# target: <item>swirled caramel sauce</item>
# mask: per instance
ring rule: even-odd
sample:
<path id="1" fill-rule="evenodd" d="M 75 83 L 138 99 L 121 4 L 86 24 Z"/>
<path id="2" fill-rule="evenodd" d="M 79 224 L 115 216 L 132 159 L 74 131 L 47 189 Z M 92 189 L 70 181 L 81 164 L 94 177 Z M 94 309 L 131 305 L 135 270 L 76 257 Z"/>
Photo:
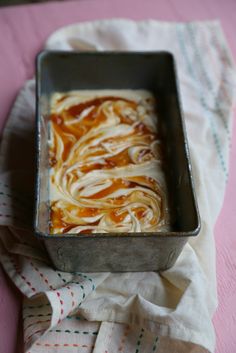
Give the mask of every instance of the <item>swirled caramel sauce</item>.
<path id="1" fill-rule="evenodd" d="M 50 230 L 51 234 L 72 233 L 108 233 L 153 232 L 167 230 L 169 226 L 169 221 L 165 183 L 162 165 L 162 159 L 161 141 L 158 131 L 157 115 L 155 110 L 156 102 L 150 91 L 134 90 L 100 90 L 98 91 L 72 91 L 66 94 L 57 93 L 52 96 L 51 103 L 49 151 L 50 159 Z"/>

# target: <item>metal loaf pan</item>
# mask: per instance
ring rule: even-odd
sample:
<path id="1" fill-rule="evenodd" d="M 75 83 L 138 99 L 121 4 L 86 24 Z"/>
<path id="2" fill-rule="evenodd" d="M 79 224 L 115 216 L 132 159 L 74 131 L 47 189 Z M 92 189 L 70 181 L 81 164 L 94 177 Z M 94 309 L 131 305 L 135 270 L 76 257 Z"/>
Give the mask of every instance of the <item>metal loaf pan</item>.
<path id="1" fill-rule="evenodd" d="M 173 56 L 167 52 L 93 52 L 85 53 L 44 51 L 38 55 L 37 60 L 37 167 L 36 190 L 35 225 L 35 234 L 43 240 L 53 263 L 57 269 L 68 272 L 79 271 L 89 272 L 112 271 L 142 271 L 165 270 L 173 266 L 189 236 L 196 236 L 200 229 L 200 221 L 194 193 L 189 154 L 185 127 L 180 108 L 176 79 L 176 72 Z M 166 158 L 168 187 L 172 211 L 172 231 L 167 233 L 135 233 L 122 235 L 118 234 L 95 234 L 67 235 L 63 234 L 49 235 L 49 208 L 48 189 L 49 179 L 48 146 L 48 130 L 49 102 L 51 94 L 55 92 L 65 92 L 79 89 L 146 89 L 152 91 L 157 98 L 159 115 Z"/>

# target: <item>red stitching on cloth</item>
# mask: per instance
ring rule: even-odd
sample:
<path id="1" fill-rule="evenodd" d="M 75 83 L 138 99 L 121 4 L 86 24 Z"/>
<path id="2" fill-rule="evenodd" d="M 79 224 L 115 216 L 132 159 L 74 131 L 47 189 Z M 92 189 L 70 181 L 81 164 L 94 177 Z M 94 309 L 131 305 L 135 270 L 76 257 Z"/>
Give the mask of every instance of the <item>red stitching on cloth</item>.
<path id="1" fill-rule="evenodd" d="M 10 255 L 10 260 L 15 269 L 16 272 L 28 286 L 33 292 L 36 292 L 36 290 L 32 285 L 30 281 L 24 276 L 21 274 L 20 269 L 16 263 L 13 257 L 13 256 Z"/>
<path id="2" fill-rule="evenodd" d="M 47 343 L 41 344 L 42 343 L 37 343 L 35 344 L 39 346 L 50 347 L 73 347 L 90 348 L 94 348 L 94 345 L 78 344 L 70 344 L 66 343 L 62 344 L 63 343 L 59 344 L 51 344 Z"/>
<path id="3" fill-rule="evenodd" d="M 130 327 L 128 326 L 127 325 L 122 336 L 121 341 L 119 346 L 118 351 L 121 352 L 124 350 L 125 342 L 127 338 L 128 334 L 130 330 Z"/>
<path id="4" fill-rule="evenodd" d="M 60 298 L 60 296 L 61 296 L 59 292 L 57 291 L 56 290 L 57 297 Z M 62 307 L 61 308 L 61 313 L 60 311 L 61 315 L 63 315 L 64 312 L 63 307 Z M 61 305 L 62 306 L 63 306 L 63 301 L 60 299 L 59 300 Z M 61 322 L 60 318 L 58 322 L 58 323 Z"/>
<path id="5" fill-rule="evenodd" d="M 75 293 L 71 290 L 70 286 L 65 287 L 69 290 L 70 290 L 70 294 L 72 298 L 72 307 L 76 306 L 75 305 L 75 301 L 73 300 L 74 294 Z"/>
<path id="6" fill-rule="evenodd" d="M 33 263 L 31 258 L 27 258 L 30 260 L 30 264 L 33 268 L 39 275 L 41 277 L 51 290 L 56 291 L 57 297 L 60 298 L 60 294 L 57 290 L 53 288 L 53 287 L 49 282 L 49 281 L 41 271 L 40 273 L 40 271 Z M 61 307 L 60 315 L 61 314 L 62 316 L 64 312 L 63 305 L 64 304 L 62 300 L 60 299 L 59 300 Z M 58 324 L 62 321 L 61 320 L 59 317 Z"/>
<path id="7" fill-rule="evenodd" d="M 30 324 L 26 327 L 25 328 L 24 330 L 26 331 L 27 329 L 37 324 L 46 323 L 52 321 L 50 320 L 39 320 Z"/>
<path id="8" fill-rule="evenodd" d="M 45 329 L 40 329 L 42 330 L 38 330 L 34 332 L 29 336 L 26 338 L 24 343 L 27 343 L 35 334 L 40 333 L 45 331 Z"/>
<path id="9" fill-rule="evenodd" d="M 109 340 L 107 341 L 106 346 L 109 346 L 111 340 L 112 334 L 114 330 L 114 324 L 112 324 L 112 329 L 111 327 L 110 334 L 108 336 Z M 107 349 L 106 351 L 105 349 L 104 353 L 108 353 Z"/>
<path id="10" fill-rule="evenodd" d="M 34 265 L 32 261 L 30 261 L 30 264 L 33 268 L 39 275 L 44 281 L 47 285 L 48 285 L 49 289 L 54 290 L 53 286 L 49 283 L 49 281 L 39 269 Z"/>

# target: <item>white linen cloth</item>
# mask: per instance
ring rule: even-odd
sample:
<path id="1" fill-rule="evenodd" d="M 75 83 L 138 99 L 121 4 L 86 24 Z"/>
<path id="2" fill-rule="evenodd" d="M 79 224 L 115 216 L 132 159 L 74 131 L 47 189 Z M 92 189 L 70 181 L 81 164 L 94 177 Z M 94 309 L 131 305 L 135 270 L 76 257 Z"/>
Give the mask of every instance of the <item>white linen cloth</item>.
<path id="1" fill-rule="evenodd" d="M 80 273 L 70 274 L 54 270 L 42 246 L 32 235 L 31 228 L 33 189 L 33 143 L 35 102 L 34 97 L 35 81 L 29 81 L 21 91 L 12 110 L 4 132 L 1 149 L 0 167 L 0 242 L 1 262 L 7 273 L 25 296 L 23 309 L 25 353 L 62 352 L 124 353 L 171 352 L 181 353 L 214 351 L 215 341 L 213 326 L 211 320 L 217 304 L 215 269 L 215 251 L 213 227 L 222 205 L 228 170 L 228 159 L 236 78 L 236 73 L 219 22 L 171 23 L 159 22 L 151 20 L 139 22 L 117 19 L 77 24 L 56 31 L 47 41 L 46 47 L 50 49 L 73 50 L 95 49 L 100 50 L 169 50 L 175 55 L 180 85 L 180 92 L 186 124 L 198 202 L 202 225 L 200 234 L 188 242 L 173 268 L 161 273 L 92 273 L 88 274 Z"/>

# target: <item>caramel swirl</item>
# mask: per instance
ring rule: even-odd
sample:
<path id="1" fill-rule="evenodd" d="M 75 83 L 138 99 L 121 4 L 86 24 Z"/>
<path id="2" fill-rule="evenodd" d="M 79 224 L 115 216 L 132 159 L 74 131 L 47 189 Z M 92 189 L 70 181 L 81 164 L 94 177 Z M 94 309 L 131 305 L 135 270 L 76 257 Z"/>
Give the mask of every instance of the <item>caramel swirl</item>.
<path id="1" fill-rule="evenodd" d="M 169 221 L 166 197 L 166 189 L 162 166 L 161 140 L 157 130 L 157 118 L 154 98 L 148 91 L 110 91 L 73 91 L 66 94 L 53 94 L 51 103 L 49 153 L 50 163 L 50 195 L 51 213 L 50 232 L 54 234 L 69 233 L 104 233 L 151 232 L 162 231 L 168 228 Z"/>

